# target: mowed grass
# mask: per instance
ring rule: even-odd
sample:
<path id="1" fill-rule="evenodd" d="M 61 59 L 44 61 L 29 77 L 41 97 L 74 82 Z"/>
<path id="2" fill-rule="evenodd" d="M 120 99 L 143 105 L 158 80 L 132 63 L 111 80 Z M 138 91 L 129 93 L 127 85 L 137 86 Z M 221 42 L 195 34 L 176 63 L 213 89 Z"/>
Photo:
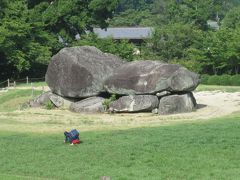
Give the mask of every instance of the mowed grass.
<path id="1" fill-rule="evenodd" d="M 210 85 L 204 85 L 200 84 L 195 91 L 215 91 L 230 92 L 240 92 L 240 86 L 226 86 Z"/>
<path id="2" fill-rule="evenodd" d="M 63 143 L 63 134 L 61 133 L 55 135 L 26 133 L 0 132 L 0 177 L 17 179 L 18 177 L 34 179 L 37 178 L 60 179 L 98 179 L 102 176 L 108 176 L 114 179 L 238 179 L 240 176 L 240 114 L 238 113 L 231 117 L 218 119 L 212 121 L 187 124 L 166 126 L 151 128 L 142 128 L 122 131 L 100 132 L 85 132 L 80 134 L 83 144 L 72 146 Z"/>
<path id="3" fill-rule="evenodd" d="M 127 179 L 188 179 L 238 179 L 240 175 L 240 113 L 236 113 L 230 116 L 209 121 L 199 121 L 192 123 L 175 124 L 148 128 L 139 128 L 126 130 L 106 131 L 97 131 L 81 132 L 80 137 L 83 142 L 80 145 L 72 146 L 63 143 L 63 132 L 57 132 L 33 133 L 24 128 L 17 132 L 12 129 L 5 129 L 0 131 L 0 179 L 11 179 L 79 179 L 83 180 L 99 179 L 103 176 L 108 176 L 112 179 L 122 180 Z M 31 98 L 31 90 L 12 90 L 0 95 L 0 114 L 7 112 L 11 113 L 18 109 L 21 104 Z M 4 118 L 0 120 L 0 125 L 5 123 L 9 119 Z M 43 124 L 39 124 L 40 129 Z M 81 131 L 81 126 L 77 129 Z M 57 121 L 54 125 L 58 126 Z M 18 125 L 16 122 L 16 130 Z"/>
<path id="4" fill-rule="evenodd" d="M 25 90 L 18 90 L 12 89 L 14 90 L 9 90 L 8 92 L 4 92 L 0 93 L 0 112 L 13 111 L 19 109 L 23 103 L 27 102 L 27 101 L 40 94 L 41 92 L 42 91 L 37 91 L 35 90 L 32 94 L 32 90 L 29 89 Z M 33 94 L 33 97 L 32 96 Z"/>
<path id="5" fill-rule="evenodd" d="M 36 87 L 47 86 L 47 83 L 43 81 L 39 81 L 41 82 L 31 82 L 33 83 L 29 82 L 28 84 L 24 83 L 18 83 L 17 86 L 22 87 L 32 87 L 30 86 Z"/>

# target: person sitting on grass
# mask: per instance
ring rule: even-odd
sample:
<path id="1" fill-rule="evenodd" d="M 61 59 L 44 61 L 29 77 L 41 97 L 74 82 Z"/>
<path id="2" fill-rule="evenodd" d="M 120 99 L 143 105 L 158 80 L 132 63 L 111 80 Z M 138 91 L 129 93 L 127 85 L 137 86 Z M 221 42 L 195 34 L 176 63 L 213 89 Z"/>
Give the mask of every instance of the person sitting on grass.
<path id="1" fill-rule="evenodd" d="M 74 129 L 69 132 L 65 131 L 64 133 L 65 137 L 64 143 L 70 143 L 72 145 L 79 144 L 80 142 L 79 136 L 79 132 L 75 129 Z"/>

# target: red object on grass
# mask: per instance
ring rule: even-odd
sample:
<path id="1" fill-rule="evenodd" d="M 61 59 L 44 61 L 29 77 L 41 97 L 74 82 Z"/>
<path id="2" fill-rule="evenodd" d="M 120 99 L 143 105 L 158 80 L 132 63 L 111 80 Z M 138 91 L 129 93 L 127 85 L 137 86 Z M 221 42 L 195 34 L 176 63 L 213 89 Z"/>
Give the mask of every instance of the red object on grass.
<path id="1" fill-rule="evenodd" d="M 80 142 L 80 141 L 76 139 L 77 140 L 73 140 L 72 143 L 75 144 L 79 144 Z"/>

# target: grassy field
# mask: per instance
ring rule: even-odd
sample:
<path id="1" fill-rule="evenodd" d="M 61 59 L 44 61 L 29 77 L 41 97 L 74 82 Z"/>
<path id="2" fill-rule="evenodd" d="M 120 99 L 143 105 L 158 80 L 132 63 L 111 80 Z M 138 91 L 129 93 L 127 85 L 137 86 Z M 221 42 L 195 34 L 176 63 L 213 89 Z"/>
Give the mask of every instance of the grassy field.
<path id="1" fill-rule="evenodd" d="M 77 146 L 70 146 L 63 143 L 63 133 L 53 135 L 49 134 L 23 133 L 17 133 L 5 131 L 0 131 L 0 177 L 13 179 L 17 177 L 34 179 L 36 178 L 59 179 L 98 179 L 102 176 L 109 176 L 113 179 L 237 179 L 240 175 L 240 130 L 240 114 L 235 114 L 234 116 L 206 122 L 150 128 L 142 128 L 122 131 L 100 132 L 85 132 L 81 133 L 81 138 L 83 143 Z"/>
<path id="2" fill-rule="evenodd" d="M 22 87 L 29 87 L 33 86 L 36 87 L 47 86 L 46 82 L 33 82 L 28 84 L 24 83 L 21 83 L 17 84 L 17 86 Z"/>
<path id="3" fill-rule="evenodd" d="M 28 89 L 24 90 L 16 90 L 12 89 L 14 90 L 10 90 L 7 92 L 0 92 L 0 112 L 6 112 L 13 111 L 19 109 L 22 104 L 32 98 L 32 96 L 34 97 L 40 94 L 42 92 L 40 91 L 36 91 L 36 89 L 33 93 L 32 90 Z"/>
<path id="4" fill-rule="evenodd" d="M 31 98 L 31 90 L 11 90 L 0 95 L 0 179 L 81 179 L 85 180 L 98 179 L 103 176 L 108 176 L 112 179 L 182 179 L 238 179 L 240 176 L 240 113 L 235 113 L 229 116 L 215 119 L 202 121 L 197 121 L 185 123 L 179 123 L 167 124 L 163 126 L 148 127 L 123 130 L 117 130 L 118 126 L 114 127 L 114 124 L 119 120 L 129 119 L 128 123 L 132 123 L 131 116 L 120 116 L 117 118 L 113 117 L 112 129 L 95 131 L 92 130 L 80 133 L 82 144 L 76 146 L 72 146 L 63 143 L 63 128 L 77 127 L 80 131 L 87 125 L 100 121 L 105 122 L 96 115 L 88 117 L 63 111 L 50 111 L 37 109 L 33 111 L 20 111 L 18 110 L 22 103 Z M 63 120 L 56 121 L 61 118 L 63 116 Z M 44 131 L 38 131 L 38 129 L 44 129 Z M 57 128 L 53 132 L 52 128 Z M 152 116 L 153 119 L 158 117 Z"/>
<path id="5" fill-rule="evenodd" d="M 200 84 L 195 91 L 215 91 L 230 92 L 240 92 L 240 86 L 225 86 L 209 85 L 204 85 Z"/>

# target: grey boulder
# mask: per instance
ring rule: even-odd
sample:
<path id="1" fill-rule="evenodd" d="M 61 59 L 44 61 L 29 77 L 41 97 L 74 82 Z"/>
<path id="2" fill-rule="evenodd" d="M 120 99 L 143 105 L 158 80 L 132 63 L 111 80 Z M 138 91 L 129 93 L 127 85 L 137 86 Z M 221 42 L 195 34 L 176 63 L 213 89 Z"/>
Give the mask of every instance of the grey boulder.
<path id="1" fill-rule="evenodd" d="M 124 96 L 113 102 L 109 104 L 109 111 L 114 112 L 150 112 L 154 109 L 158 107 L 159 101 L 157 97 L 158 96 L 148 95 L 136 95 L 134 96 Z"/>
<path id="2" fill-rule="evenodd" d="M 186 94 L 180 95 L 174 95 L 166 96 L 160 99 L 159 108 L 158 112 L 163 115 L 170 114 L 182 113 L 187 112 L 191 112 L 195 110 L 197 104 L 195 99 L 192 93 L 191 92 Z"/>
<path id="3" fill-rule="evenodd" d="M 125 64 L 115 70 L 113 75 L 112 75 L 106 80 L 104 85 L 106 89 L 109 93 L 113 93 L 125 95 L 126 94 L 155 94 L 163 91 L 176 92 L 189 91 L 193 91 L 198 85 L 200 81 L 200 76 L 194 73 L 179 65 L 173 64 L 168 64 L 157 61 L 152 61 L 148 60 L 146 61 L 137 61 Z"/>
<path id="4" fill-rule="evenodd" d="M 163 91 L 156 94 L 156 96 L 160 98 L 171 94 L 171 92 L 167 91 Z"/>
<path id="5" fill-rule="evenodd" d="M 51 93 L 52 94 L 51 92 L 48 92 L 44 93 L 38 96 L 32 100 L 29 101 L 29 106 L 32 107 L 40 107 L 45 105 L 50 101 L 49 97 Z"/>
<path id="6" fill-rule="evenodd" d="M 46 75 L 46 81 L 52 92 L 61 96 L 65 97 L 80 98 L 84 98 L 98 95 L 100 93 L 103 91 L 103 83 L 105 79 L 109 77 L 113 72 L 113 70 L 123 64 L 122 60 L 116 56 L 109 54 L 103 53 L 98 49 L 94 47 L 88 46 L 83 46 L 81 47 L 76 47 L 64 48 L 57 53 L 57 54 L 53 56 L 51 61 L 48 67 Z"/>
<path id="7" fill-rule="evenodd" d="M 70 106 L 74 101 L 74 100 L 62 97 L 58 95 L 54 94 L 50 94 L 49 97 L 50 101 L 58 108 L 64 108 L 68 109 Z"/>
<path id="8" fill-rule="evenodd" d="M 158 108 L 156 108 L 152 110 L 152 114 L 158 114 Z"/>
<path id="9" fill-rule="evenodd" d="M 32 107 L 41 107 L 47 105 L 47 103 L 51 102 L 58 108 L 69 108 L 72 102 L 74 102 L 74 100 L 62 97 L 58 95 L 54 94 L 51 92 L 48 92 L 44 93 L 38 96 L 34 99 L 29 102 L 29 106 Z"/>
<path id="10" fill-rule="evenodd" d="M 105 100 L 104 98 L 100 97 L 92 97 L 85 99 L 71 104 L 70 109 L 71 111 L 80 113 L 83 112 L 89 112 L 93 113 L 102 112 L 106 111 L 104 109 L 103 103 Z"/>

